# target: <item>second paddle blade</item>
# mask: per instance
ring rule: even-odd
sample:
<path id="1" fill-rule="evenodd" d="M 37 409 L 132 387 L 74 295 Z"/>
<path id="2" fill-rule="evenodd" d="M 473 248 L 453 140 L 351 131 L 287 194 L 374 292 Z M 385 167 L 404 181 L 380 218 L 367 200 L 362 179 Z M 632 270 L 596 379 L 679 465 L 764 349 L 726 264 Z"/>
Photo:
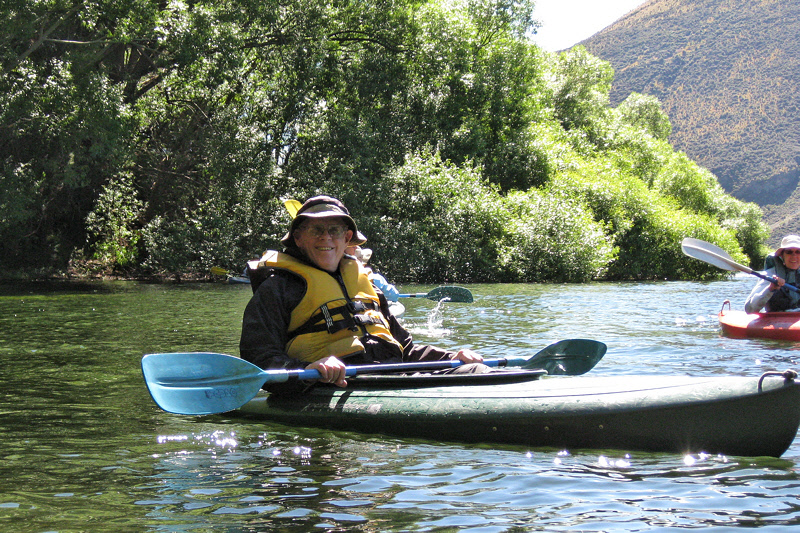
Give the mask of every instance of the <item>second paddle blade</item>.
<path id="1" fill-rule="evenodd" d="M 605 355 L 607 348 L 603 342 L 587 339 L 568 339 L 554 343 L 535 355 L 522 368 L 542 368 L 548 371 L 548 375 L 583 375 L 593 368 Z"/>
<path id="2" fill-rule="evenodd" d="M 435 288 L 429 292 L 426 296 L 428 299 L 440 301 L 445 300 L 450 302 L 467 303 L 473 303 L 473 298 L 472 294 L 467 288 L 456 286 L 441 286 Z"/>

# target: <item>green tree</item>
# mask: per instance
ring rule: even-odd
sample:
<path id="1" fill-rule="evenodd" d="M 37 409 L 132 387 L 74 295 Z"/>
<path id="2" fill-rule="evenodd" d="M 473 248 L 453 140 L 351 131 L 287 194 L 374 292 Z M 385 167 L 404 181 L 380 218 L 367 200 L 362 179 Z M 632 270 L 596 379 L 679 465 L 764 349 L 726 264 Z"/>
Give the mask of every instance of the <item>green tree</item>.
<path id="1" fill-rule="evenodd" d="M 94 209 L 87 217 L 86 225 L 95 253 L 92 259 L 99 260 L 102 264 L 121 267 L 128 267 L 138 258 L 139 250 L 140 233 L 136 227 L 141 212 L 144 207 L 132 185 L 132 180 L 130 175 L 120 177 L 117 181 L 108 183 L 104 188 L 98 199 Z"/>
<path id="2" fill-rule="evenodd" d="M 647 133 L 659 140 L 666 141 L 671 133 L 672 128 L 668 116 L 663 111 L 660 103 L 657 98 L 650 95 L 646 95 L 635 93 L 631 93 L 626 99 L 617 106 L 616 110 L 619 114 L 622 121 Z"/>
<path id="3" fill-rule="evenodd" d="M 608 123 L 609 103 L 609 94 L 613 78 L 613 70 L 609 63 L 589 54 L 581 45 L 558 55 L 555 71 L 552 76 L 551 89 L 555 117 L 561 124 L 565 130 L 580 130 L 586 134 L 590 142 L 597 143 L 603 136 L 602 128 Z"/>
<path id="4" fill-rule="evenodd" d="M 583 280 L 601 276 L 619 280 L 714 275 L 678 253 L 680 239 L 686 235 L 710 239 L 740 258 L 743 250 L 755 261 L 767 233 L 757 208 L 726 196 L 714 177 L 668 145 L 669 121 L 654 98 L 634 94 L 614 110 L 607 105 L 612 68 L 580 47 L 558 55 L 541 52 L 526 37 L 536 26 L 533 0 L 379 0 L 375 2 L 306 0 L 130 1 L 11 0 L 0 5 L 7 29 L 0 40 L 0 267 L 25 269 L 30 263 L 63 270 L 70 259 L 95 258 L 105 266 L 167 274 L 206 270 L 215 264 L 238 269 L 247 258 L 277 244 L 288 220 L 281 200 L 325 193 L 341 197 L 361 218 L 383 270 L 409 281 Z M 582 256 L 569 251 L 578 242 L 592 242 L 592 252 Z"/>

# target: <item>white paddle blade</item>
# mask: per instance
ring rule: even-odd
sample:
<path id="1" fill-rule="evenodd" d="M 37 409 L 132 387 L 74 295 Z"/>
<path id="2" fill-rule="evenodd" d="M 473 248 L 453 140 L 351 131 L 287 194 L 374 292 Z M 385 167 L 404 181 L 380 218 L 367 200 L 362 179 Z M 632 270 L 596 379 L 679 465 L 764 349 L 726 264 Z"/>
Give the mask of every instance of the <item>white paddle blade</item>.
<path id="1" fill-rule="evenodd" d="M 735 262 L 726 251 L 710 243 L 698 239 L 686 238 L 682 242 L 681 247 L 684 254 L 722 269 L 732 271 L 741 271 L 749 274 L 754 272 L 750 268 Z"/>

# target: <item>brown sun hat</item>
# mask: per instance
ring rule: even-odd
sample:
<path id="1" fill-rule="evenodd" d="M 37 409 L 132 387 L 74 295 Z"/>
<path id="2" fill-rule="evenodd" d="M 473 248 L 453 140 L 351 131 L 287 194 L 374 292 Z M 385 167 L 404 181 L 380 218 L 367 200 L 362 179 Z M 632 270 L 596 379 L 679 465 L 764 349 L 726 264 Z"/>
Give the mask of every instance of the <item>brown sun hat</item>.
<path id="1" fill-rule="evenodd" d="M 349 243 L 351 245 L 363 245 L 368 240 L 358 230 L 355 222 L 342 202 L 337 199 L 327 196 L 322 195 L 313 197 L 307 200 L 297 212 L 286 235 L 281 240 L 282 244 L 288 247 L 295 246 L 293 233 L 305 219 L 336 218 L 342 218 L 353 233 L 353 237 Z"/>

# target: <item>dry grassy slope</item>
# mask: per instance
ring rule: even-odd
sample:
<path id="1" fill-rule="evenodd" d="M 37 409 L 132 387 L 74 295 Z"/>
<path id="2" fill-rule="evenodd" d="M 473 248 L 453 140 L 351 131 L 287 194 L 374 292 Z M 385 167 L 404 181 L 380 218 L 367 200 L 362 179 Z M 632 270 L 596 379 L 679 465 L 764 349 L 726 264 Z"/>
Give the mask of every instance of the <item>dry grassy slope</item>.
<path id="1" fill-rule="evenodd" d="M 615 70 L 615 81 L 611 96 L 613 104 L 619 103 L 632 91 L 655 95 L 660 99 L 673 124 L 672 144 L 716 174 L 722 186 L 737 198 L 758 203 L 765 209 L 765 217 L 773 230 L 773 240 L 788 232 L 800 233 L 800 46 L 800 2 L 793 0 L 651 0 L 601 32 L 581 43 L 593 54 L 610 62 Z"/>

